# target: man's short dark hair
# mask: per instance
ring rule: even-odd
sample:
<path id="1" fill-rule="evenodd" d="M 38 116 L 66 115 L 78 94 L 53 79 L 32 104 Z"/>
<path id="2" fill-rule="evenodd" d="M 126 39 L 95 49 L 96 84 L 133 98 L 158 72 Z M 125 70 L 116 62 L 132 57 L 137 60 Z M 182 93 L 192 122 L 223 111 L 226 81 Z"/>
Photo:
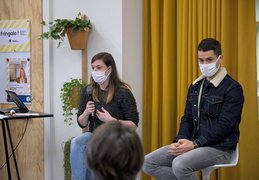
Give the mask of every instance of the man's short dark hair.
<path id="1" fill-rule="evenodd" d="M 221 44 L 216 39 L 210 38 L 205 38 L 207 39 L 203 39 L 198 46 L 197 50 L 199 51 L 203 51 L 203 52 L 211 50 L 215 51 L 214 52 L 214 53 L 217 57 L 222 54 L 221 48 Z"/>

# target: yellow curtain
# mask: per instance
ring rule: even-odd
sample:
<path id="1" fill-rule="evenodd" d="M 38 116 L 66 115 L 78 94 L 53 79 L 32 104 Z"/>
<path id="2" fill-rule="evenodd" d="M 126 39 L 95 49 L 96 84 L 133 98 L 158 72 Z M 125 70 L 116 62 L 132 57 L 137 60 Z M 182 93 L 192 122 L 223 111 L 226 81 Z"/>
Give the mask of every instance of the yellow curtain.
<path id="1" fill-rule="evenodd" d="M 222 66 L 226 67 L 228 73 L 242 85 L 244 90 L 245 101 L 240 128 L 241 134 L 239 144 L 239 162 L 236 167 L 222 168 L 213 172 L 211 179 L 232 180 L 253 180 L 259 178 L 259 171 L 257 170 L 259 166 L 259 124 L 257 112 L 256 46 L 255 0 L 150 0 L 143 0 L 143 11 L 144 61 L 143 122 L 143 144 L 146 154 L 160 147 L 171 143 L 172 140 L 178 131 L 180 119 L 183 114 L 187 92 L 190 83 L 200 75 L 197 59 L 197 45 L 204 38 L 211 37 L 221 41 L 224 59 Z M 142 180 L 148 180 L 152 178 L 143 173 Z M 197 171 L 197 175 L 201 178 L 201 173 Z"/>

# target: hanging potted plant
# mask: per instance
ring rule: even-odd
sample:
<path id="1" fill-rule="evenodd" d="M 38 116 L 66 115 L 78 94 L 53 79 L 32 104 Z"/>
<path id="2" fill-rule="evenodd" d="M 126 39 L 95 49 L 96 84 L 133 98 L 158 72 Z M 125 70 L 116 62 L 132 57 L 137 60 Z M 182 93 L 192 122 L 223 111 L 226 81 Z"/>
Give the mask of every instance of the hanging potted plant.
<path id="1" fill-rule="evenodd" d="M 63 111 L 62 115 L 65 117 L 64 122 L 68 125 L 72 125 L 73 123 L 73 118 L 72 120 L 73 115 L 76 115 L 77 113 L 79 101 L 82 88 L 86 86 L 86 83 L 81 79 L 74 79 L 72 77 L 70 82 L 64 82 L 62 87 L 60 96 L 62 103 L 62 107 Z M 76 111 L 76 113 L 73 113 L 73 111 Z"/>
<path id="2" fill-rule="evenodd" d="M 88 37 L 89 32 L 92 27 L 91 21 L 89 19 L 85 18 L 81 19 L 81 13 L 79 12 L 77 17 L 73 20 L 67 19 L 57 19 L 48 23 L 44 21 L 40 22 L 43 26 L 47 26 L 49 29 L 49 31 L 42 33 L 38 39 L 40 40 L 44 39 L 48 39 L 51 38 L 59 41 L 57 47 L 59 48 L 62 42 L 63 42 L 66 35 L 67 34 L 71 49 L 74 50 L 80 50 L 86 49 L 86 44 Z"/>

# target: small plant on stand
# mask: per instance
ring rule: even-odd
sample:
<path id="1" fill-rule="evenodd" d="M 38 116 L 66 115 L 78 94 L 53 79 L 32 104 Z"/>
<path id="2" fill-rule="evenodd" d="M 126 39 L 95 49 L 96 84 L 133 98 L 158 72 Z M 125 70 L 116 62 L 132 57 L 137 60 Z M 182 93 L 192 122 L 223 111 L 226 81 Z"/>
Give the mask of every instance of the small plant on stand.
<path id="1" fill-rule="evenodd" d="M 74 125 L 72 116 L 77 115 L 78 106 L 82 88 L 86 86 L 86 83 L 81 79 L 77 79 L 71 78 L 71 82 L 64 82 L 62 87 L 60 96 L 62 103 L 63 114 L 61 114 L 65 117 L 64 120 L 65 124 L 70 125 Z M 62 147 L 64 155 L 63 163 L 64 173 L 64 179 L 67 180 L 71 180 L 72 178 L 72 174 L 70 164 L 70 147 L 71 141 L 74 137 L 69 138 L 67 141 L 62 143 Z M 73 111 L 77 111 L 74 114 Z"/>
<path id="2" fill-rule="evenodd" d="M 81 79 L 74 79 L 72 77 L 70 82 L 64 82 L 62 87 L 61 90 L 60 99 L 61 97 L 63 113 L 62 114 L 65 118 L 64 117 L 64 122 L 68 125 L 73 125 L 73 118 L 71 118 L 75 115 L 77 115 L 78 106 L 82 88 L 86 86 L 86 83 Z M 76 111 L 75 113 L 72 111 Z"/>

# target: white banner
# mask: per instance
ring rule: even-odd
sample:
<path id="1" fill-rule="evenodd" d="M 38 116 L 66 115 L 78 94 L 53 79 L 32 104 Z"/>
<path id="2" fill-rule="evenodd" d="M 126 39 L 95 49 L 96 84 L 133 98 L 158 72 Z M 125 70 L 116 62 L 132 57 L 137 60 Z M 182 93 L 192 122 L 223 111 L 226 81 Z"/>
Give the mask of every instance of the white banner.
<path id="1" fill-rule="evenodd" d="M 30 50 L 30 22 L 27 20 L 3 20 L 1 21 L 0 22 L 0 52 L 29 52 Z"/>

